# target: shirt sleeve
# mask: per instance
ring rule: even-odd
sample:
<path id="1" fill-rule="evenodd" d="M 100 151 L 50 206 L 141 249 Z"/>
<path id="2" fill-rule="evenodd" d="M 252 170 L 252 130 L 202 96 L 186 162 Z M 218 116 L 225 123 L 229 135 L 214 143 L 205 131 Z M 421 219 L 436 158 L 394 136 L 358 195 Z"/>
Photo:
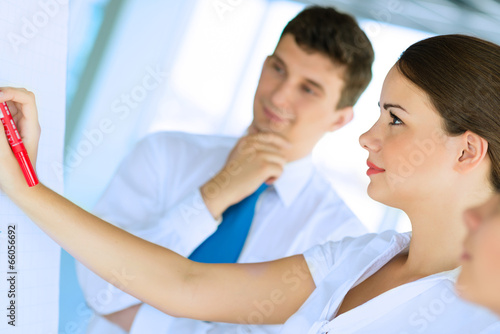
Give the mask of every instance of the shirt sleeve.
<path id="1" fill-rule="evenodd" d="M 147 304 L 143 304 L 140 308 L 134 319 L 132 326 L 129 333 L 132 334 L 155 333 L 168 333 L 171 322 L 177 319 L 164 313 L 158 310 Z"/>
<path id="2" fill-rule="evenodd" d="M 201 193 L 199 189 L 195 189 L 183 199 L 180 203 L 169 209 L 164 216 L 160 218 L 157 225 L 147 230 L 138 230 L 131 229 L 130 232 L 144 239 L 170 249 L 185 257 L 187 257 L 209 236 L 215 232 L 220 222 L 214 219 L 204 203 Z"/>
<path id="3" fill-rule="evenodd" d="M 316 286 L 318 286 L 325 277 L 336 267 L 343 266 L 342 274 L 351 275 L 347 272 L 357 272 L 365 261 L 364 258 L 366 257 L 370 258 L 371 254 L 381 252 L 387 247 L 391 237 L 396 232 L 388 231 L 384 234 L 378 235 L 374 233 L 356 237 L 346 237 L 339 241 L 330 241 L 320 245 L 315 246 L 307 250 L 303 254 Z"/>
<path id="4" fill-rule="evenodd" d="M 483 331 L 482 330 L 481 334 L 496 334 L 500 333 L 500 320 L 498 320 L 498 321 L 494 323 Z"/>
<path id="5" fill-rule="evenodd" d="M 184 256 L 189 256 L 196 247 L 215 231 L 220 222 L 213 218 L 204 202 L 199 189 L 195 187 L 185 197 L 172 202 L 172 193 L 176 188 L 176 183 L 186 177 L 187 171 L 194 166 L 186 166 L 185 156 L 190 147 L 182 138 L 176 137 L 168 138 L 152 135 L 139 143 L 135 149 L 124 161 L 100 200 L 93 210 L 96 215 L 125 230 L 144 239 L 170 249 Z"/>
<path id="6" fill-rule="evenodd" d="M 120 273 L 118 272 L 114 273 L 114 278 L 113 283 L 117 285 L 117 287 L 101 278 L 80 263 L 76 261 L 76 270 L 80 286 L 87 304 L 89 307 L 99 314 L 110 314 L 127 308 L 142 302 L 136 298 L 121 291 L 118 287 L 125 287 L 128 281 L 134 277 L 129 277 L 126 271 Z"/>
<path id="7" fill-rule="evenodd" d="M 209 333 L 214 326 L 214 323 L 184 318 L 176 318 L 168 315 L 144 303 L 140 308 L 134 319 L 131 329 L 129 333 L 132 334 L 155 333 L 170 333 L 181 334 L 204 333 Z"/>
<path id="8" fill-rule="evenodd" d="M 159 185 L 165 183 L 165 178 L 168 171 L 162 170 L 164 167 L 157 155 L 160 155 L 158 144 L 155 140 L 155 136 L 150 136 L 138 143 L 134 150 L 128 155 L 120 165 L 116 173 L 111 180 L 107 188 L 93 209 L 94 214 L 111 223 L 123 229 L 128 230 L 132 228 L 136 230 L 147 229 L 153 227 L 161 212 L 161 192 Z"/>
<path id="9" fill-rule="evenodd" d="M 339 249 L 341 242 L 330 241 L 321 245 L 314 246 L 306 251 L 303 254 L 307 264 L 316 286 L 319 286 L 319 284 L 326 276 L 334 264 L 334 258 L 333 254 Z"/>

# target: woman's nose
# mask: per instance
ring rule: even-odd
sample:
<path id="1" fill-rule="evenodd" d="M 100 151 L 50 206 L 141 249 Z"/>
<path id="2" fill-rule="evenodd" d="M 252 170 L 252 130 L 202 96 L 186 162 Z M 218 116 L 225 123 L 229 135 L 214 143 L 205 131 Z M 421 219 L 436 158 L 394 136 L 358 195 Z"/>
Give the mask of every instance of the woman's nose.
<path id="1" fill-rule="evenodd" d="M 376 152 L 377 152 L 381 149 L 380 141 L 376 136 L 375 132 L 376 128 L 376 123 L 374 126 L 360 136 L 359 141 L 361 147 L 369 151 Z"/>

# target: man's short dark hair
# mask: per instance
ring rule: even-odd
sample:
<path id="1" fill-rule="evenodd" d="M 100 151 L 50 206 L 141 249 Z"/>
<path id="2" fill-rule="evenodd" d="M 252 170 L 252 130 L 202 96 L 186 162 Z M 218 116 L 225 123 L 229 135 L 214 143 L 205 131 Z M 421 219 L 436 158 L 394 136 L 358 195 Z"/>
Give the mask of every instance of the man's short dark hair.
<path id="1" fill-rule="evenodd" d="M 286 34 L 292 34 L 298 46 L 309 52 L 319 52 L 328 56 L 334 64 L 344 67 L 344 83 L 337 109 L 354 105 L 371 80 L 372 76 L 371 68 L 374 58 L 374 52 L 370 41 L 352 16 L 339 12 L 331 7 L 312 6 L 305 9 L 286 25 L 279 40 Z"/>

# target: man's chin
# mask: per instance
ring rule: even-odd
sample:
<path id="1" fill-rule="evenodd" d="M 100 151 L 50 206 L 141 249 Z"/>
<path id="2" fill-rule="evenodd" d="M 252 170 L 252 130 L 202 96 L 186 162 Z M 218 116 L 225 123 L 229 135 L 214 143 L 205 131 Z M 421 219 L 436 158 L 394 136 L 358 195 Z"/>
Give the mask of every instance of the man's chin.
<path id="1" fill-rule="evenodd" d="M 249 133 L 252 126 L 255 130 L 253 131 L 260 132 L 270 132 L 278 134 L 283 136 L 286 137 L 288 127 L 286 123 L 282 122 L 277 122 L 269 121 L 264 124 L 260 124 L 254 123 L 249 127 Z"/>

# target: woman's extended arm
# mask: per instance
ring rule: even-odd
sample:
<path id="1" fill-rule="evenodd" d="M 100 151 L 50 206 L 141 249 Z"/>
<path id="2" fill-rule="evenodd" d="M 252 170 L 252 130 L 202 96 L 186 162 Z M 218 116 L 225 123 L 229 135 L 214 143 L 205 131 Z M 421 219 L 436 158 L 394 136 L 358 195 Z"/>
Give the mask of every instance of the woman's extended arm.
<path id="1" fill-rule="evenodd" d="M 106 280 L 143 301 L 171 315 L 213 321 L 248 323 L 282 323 L 299 308 L 315 287 L 302 254 L 271 262 L 255 264 L 205 264 L 193 262 L 171 251 L 136 237 L 92 215 L 40 184 L 32 188 L 28 188 L 8 145 L 5 135 L 0 135 L 0 185 L 7 195 L 45 232 L 78 260 Z M 30 156 L 36 156 L 36 147 L 33 133 L 38 124 L 34 99 L 29 92 L 10 88 L 2 90 L 5 96 L 0 98 L 0 103 L 4 100 L 22 101 L 25 105 L 17 105 L 22 111 L 25 124 L 20 129 Z"/>

